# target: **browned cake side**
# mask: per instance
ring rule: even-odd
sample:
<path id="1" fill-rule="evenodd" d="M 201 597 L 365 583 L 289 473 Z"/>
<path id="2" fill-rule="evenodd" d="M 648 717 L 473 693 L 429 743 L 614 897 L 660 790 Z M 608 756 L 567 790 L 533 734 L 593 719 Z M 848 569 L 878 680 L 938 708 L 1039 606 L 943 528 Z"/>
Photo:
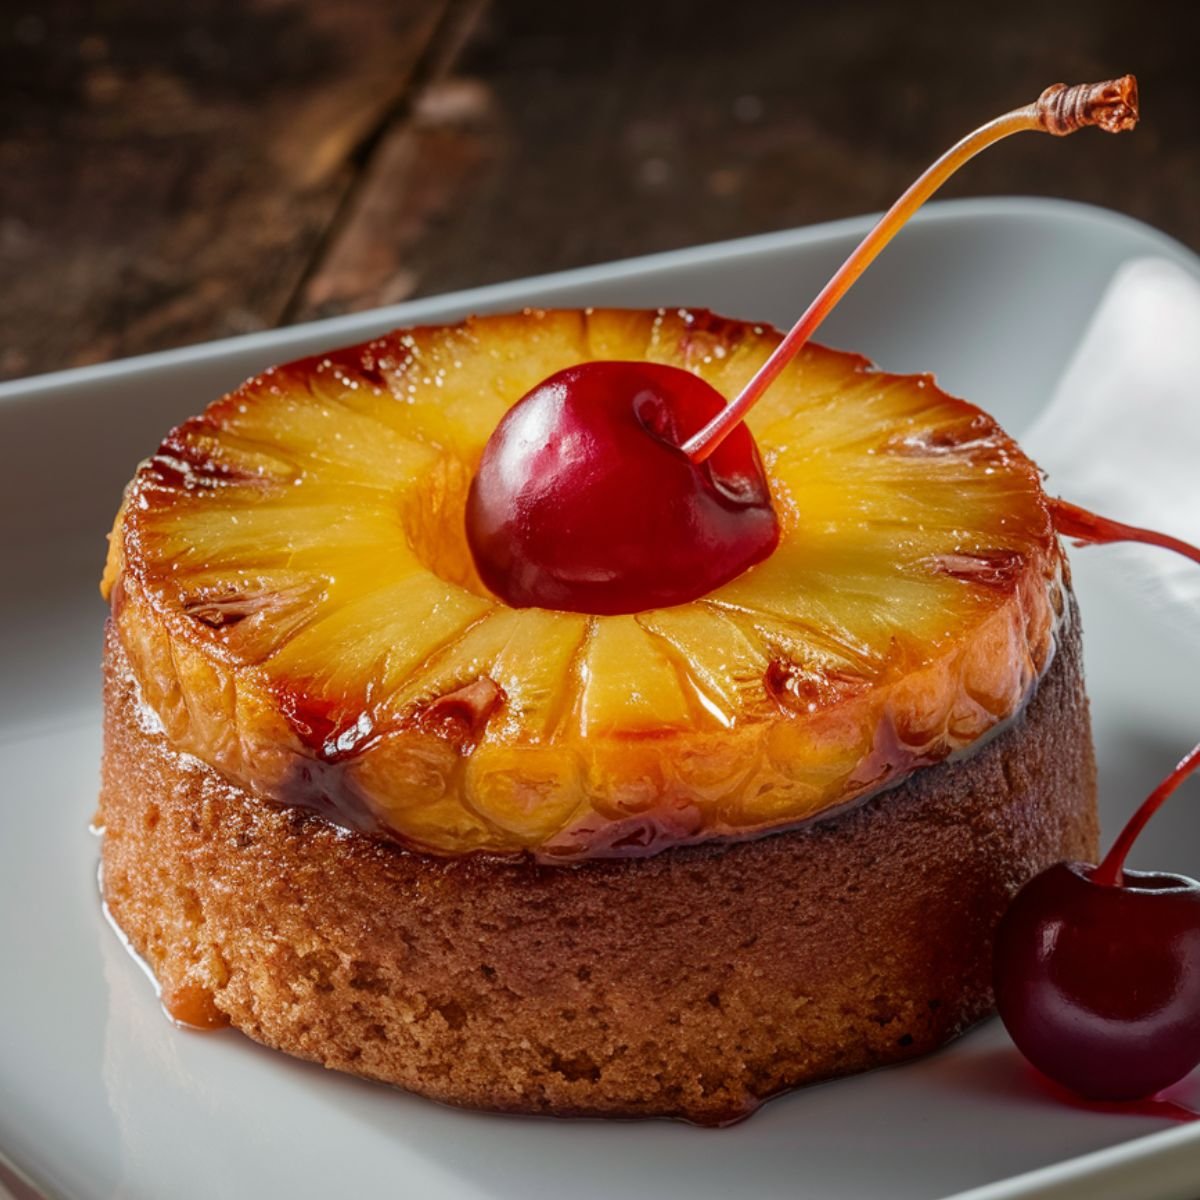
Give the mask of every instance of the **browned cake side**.
<path id="1" fill-rule="evenodd" d="M 1077 621 L 1064 628 L 1059 652 L 1021 720 L 968 759 L 927 768 L 869 803 L 810 827 L 741 844 L 674 849 L 653 857 L 551 868 L 524 862 L 426 857 L 334 828 L 302 812 L 267 806 L 194 758 L 178 754 L 144 717 L 119 643 L 110 630 L 106 645 L 105 744 L 101 806 L 105 895 L 110 911 L 181 1010 L 218 1012 L 251 1037 L 284 1051 L 455 1104 L 532 1113 L 679 1116 L 710 1124 L 736 1118 L 779 1090 L 920 1055 L 944 1043 L 990 1010 L 990 936 L 1005 901 L 1022 882 L 1051 861 L 1096 853 L 1095 775 Z"/>

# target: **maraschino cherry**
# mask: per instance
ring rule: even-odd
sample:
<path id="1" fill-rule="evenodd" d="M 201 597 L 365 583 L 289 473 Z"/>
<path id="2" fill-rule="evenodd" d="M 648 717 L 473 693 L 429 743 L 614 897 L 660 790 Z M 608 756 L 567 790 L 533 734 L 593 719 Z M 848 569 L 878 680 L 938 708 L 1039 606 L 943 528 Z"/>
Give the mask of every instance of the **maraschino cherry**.
<path id="1" fill-rule="evenodd" d="M 1108 83 L 1050 87 L 1034 102 L 983 125 L 951 148 L 919 177 L 865 237 L 738 396 L 729 403 L 705 381 L 679 368 L 650 363 L 584 362 L 543 381 L 514 405 L 487 442 L 466 503 L 466 536 L 479 574 L 486 586 L 512 607 L 537 606 L 599 614 L 629 613 L 690 601 L 709 593 L 770 554 L 778 541 L 778 522 L 760 457 L 743 418 L 864 270 L 916 210 L 965 162 L 1000 139 L 1025 130 L 1064 135 L 1091 124 L 1115 133 L 1133 127 L 1137 119 L 1136 81 L 1129 75 Z"/>
<path id="2" fill-rule="evenodd" d="M 726 407 L 725 399 L 698 375 L 664 364 L 604 361 L 570 367 L 543 381 L 508 412 L 489 442 L 469 496 L 467 518 L 471 548 L 483 582 L 512 606 L 534 606 L 607 614 L 675 605 L 712 590 L 767 556 L 778 541 L 779 527 L 759 454 L 749 430 L 741 424 L 702 465 L 694 463 L 679 447 Z"/>
<path id="3" fill-rule="evenodd" d="M 1179 875 L 1128 871 L 1123 866 L 1131 845 L 1148 820 L 1184 778 L 1200 765 L 1200 744 L 1190 752 L 1138 809 L 1099 866 L 1059 862 L 1031 880 L 1017 895 L 998 927 L 995 948 L 995 993 L 1000 1016 L 1019 1049 L 1045 1075 L 1088 1100 L 1125 1101 L 1146 1098 L 1178 1081 L 1200 1064 L 1200 882 Z"/>
<path id="4" fill-rule="evenodd" d="M 1183 1078 L 1200 1063 L 1200 883 L 1181 875 L 1127 871 L 1123 866 L 1133 843 L 1159 806 L 1200 763 L 1198 744 L 1139 807 L 1099 866 L 1058 862 L 1020 889 L 997 929 L 994 959 L 994 987 L 1000 1016 L 1018 1048 L 1046 1076 L 1089 1101 L 1132 1101 L 1149 1097 Z M 1105 518 L 1062 499 L 1051 499 L 1050 510 L 1057 532 L 1084 545 L 1129 541 L 1166 548 L 1200 563 L 1200 548 L 1172 536 Z"/>

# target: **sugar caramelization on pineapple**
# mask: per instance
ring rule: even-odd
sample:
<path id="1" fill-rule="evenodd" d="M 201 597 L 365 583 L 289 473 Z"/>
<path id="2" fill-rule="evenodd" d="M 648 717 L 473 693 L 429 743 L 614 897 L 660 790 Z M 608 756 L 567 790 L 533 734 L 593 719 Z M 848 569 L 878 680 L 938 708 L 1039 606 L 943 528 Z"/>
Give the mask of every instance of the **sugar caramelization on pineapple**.
<path id="1" fill-rule="evenodd" d="M 439 853 L 528 851 L 548 860 L 654 852 L 669 845 L 781 829 L 858 798 L 967 746 L 1018 711 L 1053 652 L 1063 564 L 1036 469 L 985 413 L 940 391 L 929 377 L 884 375 L 860 357 L 808 345 L 749 415 L 780 521 L 780 544 L 766 560 L 691 604 L 615 616 L 505 606 L 476 576 L 462 527 L 467 491 L 485 444 L 507 409 L 545 377 L 582 361 L 627 360 L 670 364 L 697 373 L 727 397 L 737 394 L 780 340 L 775 331 L 692 311 L 535 311 L 407 332 L 265 372 L 174 431 L 134 478 L 114 529 L 104 586 L 144 701 L 178 748 L 194 753 L 269 800 L 311 806 L 343 823 Z"/>

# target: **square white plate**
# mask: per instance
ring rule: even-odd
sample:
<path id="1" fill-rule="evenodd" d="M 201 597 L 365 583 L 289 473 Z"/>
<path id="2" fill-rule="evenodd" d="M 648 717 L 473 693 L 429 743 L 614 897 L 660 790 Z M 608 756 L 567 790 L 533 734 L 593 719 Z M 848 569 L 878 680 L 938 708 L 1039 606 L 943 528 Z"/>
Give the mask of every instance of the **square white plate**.
<path id="1" fill-rule="evenodd" d="M 96 846 L 88 833 L 99 761 L 99 639 L 104 610 L 96 591 L 107 531 L 123 483 L 168 427 L 268 363 L 365 338 L 395 325 L 531 304 L 709 305 L 732 315 L 787 323 L 868 225 L 860 219 L 545 277 L 148 357 L 0 385 L 0 1144 L 0 1188 L 20 1192 L 19 1170 L 49 1195 L 81 1198 L 402 1195 L 424 1200 L 533 1197 L 792 1198 L 1071 1197 L 1092 1200 L 1194 1200 L 1200 1192 L 1200 1126 L 1065 1108 L 1040 1091 L 995 1021 L 923 1062 L 792 1093 L 737 1128 L 712 1132 L 672 1123 L 568 1122 L 462 1113 L 275 1055 L 234 1033 L 182 1033 L 163 1019 L 150 986 L 102 919 L 95 887 Z M 1200 261 L 1146 226 L 1099 210 L 1054 201 L 988 200 L 938 204 L 923 212 L 832 318 L 821 340 L 862 350 L 891 370 L 935 369 L 944 385 L 981 403 L 1018 435 L 1045 404 L 1115 271 L 1135 257 L 1164 256 L 1200 277 Z M 1195 737 L 1200 638 L 1180 646 L 1120 584 L 1121 559 L 1096 549 L 1075 556 L 1108 832 Z M 1168 808 L 1139 848 L 1141 864 L 1198 873 L 1200 810 L 1182 802 Z M 1200 1076 L 1175 1093 L 1200 1105 Z"/>

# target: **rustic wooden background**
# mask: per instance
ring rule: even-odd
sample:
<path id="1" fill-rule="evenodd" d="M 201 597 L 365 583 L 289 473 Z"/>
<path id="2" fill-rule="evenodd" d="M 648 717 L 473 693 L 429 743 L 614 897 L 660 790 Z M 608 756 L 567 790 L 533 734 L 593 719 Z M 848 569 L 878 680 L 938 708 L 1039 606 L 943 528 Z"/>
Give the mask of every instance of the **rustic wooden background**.
<path id="1" fill-rule="evenodd" d="M 1034 96 L 1046 83 L 1136 72 L 1142 80 L 1144 126 L 1125 138 L 1018 139 L 972 165 L 948 194 L 1034 193 L 1073 197 L 1133 213 L 1200 249 L 1200 157 L 1197 134 L 1200 5 L 1102 0 L 1004 3 L 760 0 L 605 0 L 108 0 L 4 0 L 0 31 L 0 377 L 49 370 L 542 271 L 875 210 L 887 204 L 925 162 L 978 121 Z"/>

